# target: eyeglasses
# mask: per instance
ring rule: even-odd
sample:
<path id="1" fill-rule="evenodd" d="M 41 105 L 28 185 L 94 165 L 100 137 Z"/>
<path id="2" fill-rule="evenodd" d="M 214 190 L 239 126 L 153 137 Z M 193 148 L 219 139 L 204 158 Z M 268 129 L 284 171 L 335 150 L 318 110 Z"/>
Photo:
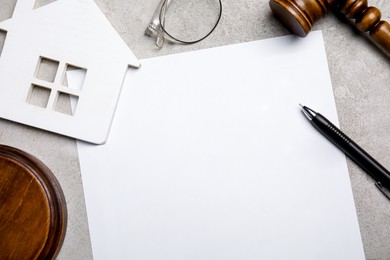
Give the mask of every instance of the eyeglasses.
<path id="1" fill-rule="evenodd" d="M 156 45 L 159 49 L 163 46 L 165 38 L 169 41 L 184 44 L 191 44 L 199 42 L 208 37 L 216 28 L 221 18 L 222 12 L 222 4 L 221 0 L 195 0 L 191 1 L 187 0 L 161 0 L 145 32 L 145 34 L 152 37 L 156 37 Z"/>

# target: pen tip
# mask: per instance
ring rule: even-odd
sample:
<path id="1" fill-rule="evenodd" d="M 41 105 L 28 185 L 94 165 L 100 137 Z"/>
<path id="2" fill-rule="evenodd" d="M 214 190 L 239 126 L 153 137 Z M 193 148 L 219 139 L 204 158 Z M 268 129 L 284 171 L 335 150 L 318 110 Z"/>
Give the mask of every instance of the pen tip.
<path id="1" fill-rule="evenodd" d="M 309 120 L 313 120 L 312 119 L 316 114 L 316 112 L 309 108 L 300 104 L 299 104 L 301 107 L 303 112 Z"/>
<path id="2" fill-rule="evenodd" d="M 300 102 L 299 105 L 300 106 L 303 108 L 303 106 Z"/>

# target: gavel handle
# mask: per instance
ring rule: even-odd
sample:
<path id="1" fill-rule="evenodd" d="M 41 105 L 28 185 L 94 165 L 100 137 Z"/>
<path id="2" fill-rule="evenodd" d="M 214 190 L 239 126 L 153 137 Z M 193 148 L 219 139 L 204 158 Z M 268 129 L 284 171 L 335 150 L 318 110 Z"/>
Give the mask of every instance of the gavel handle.
<path id="1" fill-rule="evenodd" d="M 292 32 L 296 35 L 303 37 L 307 35 L 315 22 L 327 14 L 331 10 L 345 17 L 354 22 L 355 27 L 362 32 L 368 33 L 372 41 L 382 49 L 386 54 L 390 56 L 390 25 L 388 22 L 381 20 L 381 13 L 378 8 L 372 6 L 368 6 L 367 0 L 270 0 L 269 4 L 272 11 L 277 18 Z"/>
<path id="2" fill-rule="evenodd" d="M 374 42 L 378 45 L 389 55 L 390 55 L 390 24 L 386 21 L 381 21 L 369 32 L 370 36 Z"/>
<path id="3" fill-rule="evenodd" d="M 381 20 L 381 13 L 379 9 L 372 6 L 368 6 L 366 0 L 342 0 L 340 1 L 333 1 L 332 5 L 333 9 L 340 12 L 342 14 L 347 18 L 353 20 L 356 28 L 360 31 L 369 34 L 371 40 L 379 46 L 386 54 L 390 56 L 390 25 L 387 21 Z"/>

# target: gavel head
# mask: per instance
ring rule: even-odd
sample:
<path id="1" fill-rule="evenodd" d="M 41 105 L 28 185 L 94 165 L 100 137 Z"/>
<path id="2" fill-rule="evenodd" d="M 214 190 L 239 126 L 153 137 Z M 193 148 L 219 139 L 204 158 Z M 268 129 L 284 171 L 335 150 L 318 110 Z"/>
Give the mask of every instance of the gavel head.
<path id="1" fill-rule="evenodd" d="M 309 32 L 316 21 L 328 13 L 332 4 L 338 0 L 270 0 L 269 4 L 272 11 L 277 18 L 293 33 L 301 37 L 305 37 Z"/>

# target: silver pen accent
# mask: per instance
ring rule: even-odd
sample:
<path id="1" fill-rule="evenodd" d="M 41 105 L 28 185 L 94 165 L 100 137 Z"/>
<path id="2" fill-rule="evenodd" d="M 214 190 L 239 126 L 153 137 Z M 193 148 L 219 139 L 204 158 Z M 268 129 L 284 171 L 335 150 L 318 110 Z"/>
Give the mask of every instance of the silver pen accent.
<path id="1" fill-rule="evenodd" d="M 376 187 L 390 200 L 390 172 L 377 161 L 362 148 L 351 139 L 322 115 L 307 107 L 300 104 L 303 113 L 314 127 L 324 136 L 360 167 L 374 179 Z"/>
<path id="2" fill-rule="evenodd" d="M 310 120 L 312 120 L 312 119 L 317 113 L 311 109 L 307 107 L 300 104 L 298 105 L 300 105 L 305 116 Z"/>

